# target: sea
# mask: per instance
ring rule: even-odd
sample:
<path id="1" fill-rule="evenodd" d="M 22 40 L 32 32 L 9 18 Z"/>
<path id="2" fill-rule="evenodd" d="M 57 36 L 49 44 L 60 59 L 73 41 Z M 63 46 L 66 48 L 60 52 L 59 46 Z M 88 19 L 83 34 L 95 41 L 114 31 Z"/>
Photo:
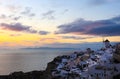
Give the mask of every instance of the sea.
<path id="1" fill-rule="evenodd" d="M 47 63 L 53 60 L 55 57 L 63 55 L 69 55 L 74 52 L 77 51 L 77 52 L 85 50 L 86 48 L 90 48 L 94 50 L 100 49 L 103 45 L 102 43 L 92 43 L 88 44 L 82 44 L 78 46 L 80 47 L 74 48 L 48 48 L 33 48 L 17 49 L 11 49 L 3 50 L 5 49 L 0 49 L 0 75 L 7 75 L 11 73 L 16 71 L 20 71 L 27 72 L 35 70 L 45 70 L 47 66 Z"/>

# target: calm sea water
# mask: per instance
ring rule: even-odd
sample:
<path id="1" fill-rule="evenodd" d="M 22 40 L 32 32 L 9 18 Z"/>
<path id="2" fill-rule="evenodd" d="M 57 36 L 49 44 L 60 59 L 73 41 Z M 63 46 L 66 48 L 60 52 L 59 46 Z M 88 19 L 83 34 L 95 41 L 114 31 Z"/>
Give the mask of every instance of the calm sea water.
<path id="1" fill-rule="evenodd" d="M 68 54 L 73 53 L 75 51 L 80 51 L 80 49 L 36 49 L 38 50 L 32 49 L 23 49 L 25 50 L 21 49 L 23 50 L 18 49 L 20 50 L 0 50 L 0 75 L 4 75 L 9 74 L 12 72 L 17 71 L 22 71 L 26 72 L 34 70 L 44 70 L 46 67 L 48 62 L 52 61 L 56 56 Z M 80 48 L 84 50 L 85 49 L 88 47 L 92 47 L 92 49 L 97 49 L 103 46 L 100 44 L 90 44 L 88 45 L 80 45 Z"/>
<path id="2" fill-rule="evenodd" d="M 47 49 L 42 49 L 32 50 L 34 49 L 30 50 L 30 49 L 28 50 L 1 50 L 0 53 L 0 75 L 5 75 L 15 71 L 22 71 L 26 72 L 34 70 L 44 70 L 46 67 L 48 62 L 52 61 L 55 57 L 60 55 L 69 54 L 73 52 L 75 50 L 70 49 L 72 50 L 69 49 L 69 50 L 64 49 L 60 50 L 59 49 L 55 50 Z"/>

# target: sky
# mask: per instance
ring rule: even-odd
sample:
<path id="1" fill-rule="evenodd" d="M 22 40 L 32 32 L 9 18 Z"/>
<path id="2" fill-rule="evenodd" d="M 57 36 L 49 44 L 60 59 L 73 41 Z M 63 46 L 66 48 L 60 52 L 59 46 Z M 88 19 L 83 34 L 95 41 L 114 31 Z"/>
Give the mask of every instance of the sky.
<path id="1" fill-rule="evenodd" d="M 71 46 L 76 44 L 77 45 L 83 43 L 102 42 L 103 38 L 108 39 L 113 42 L 120 42 L 120 9 L 119 11 L 120 4 L 120 0 L 0 0 L 0 48 L 9 47 L 7 48 L 26 47 L 33 47 L 54 46 L 64 45 L 68 46 L 70 44 Z"/>

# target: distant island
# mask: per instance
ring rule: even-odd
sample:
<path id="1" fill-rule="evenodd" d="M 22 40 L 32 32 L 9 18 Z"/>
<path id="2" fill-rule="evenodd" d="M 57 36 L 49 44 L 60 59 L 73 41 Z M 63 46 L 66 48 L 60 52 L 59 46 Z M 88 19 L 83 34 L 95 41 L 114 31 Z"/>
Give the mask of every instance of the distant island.
<path id="1" fill-rule="evenodd" d="M 57 47 L 30 47 L 26 48 L 20 48 L 23 49 L 36 49 L 34 50 L 39 49 L 80 49 L 78 48 L 71 48 L 73 47 L 69 48 Z"/>

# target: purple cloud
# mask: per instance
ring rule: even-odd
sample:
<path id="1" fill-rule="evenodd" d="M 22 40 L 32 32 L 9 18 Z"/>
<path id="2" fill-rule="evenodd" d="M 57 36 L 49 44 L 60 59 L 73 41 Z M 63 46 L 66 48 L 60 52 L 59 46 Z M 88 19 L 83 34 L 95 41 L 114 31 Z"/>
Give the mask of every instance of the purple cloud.
<path id="1" fill-rule="evenodd" d="M 16 21 L 20 19 L 22 17 L 20 16 L 16 16 L 18 17 L 13 17 L 13 20 L 17 20 Z"/>
<path id="2" fill-rule="evenodd" d="M 43 15 L 42 19 L 47 19 L 51 20 L 55 19 L 54 13 L 56 12 L 54 10 L 50 10 L 42 14 L 42 17 Z"/>
<path id="3" fill-rule="evenodd" d="M 62 36 L 63 39 L 84 39 L 82 37 L 70 36 Z"/>
<path id="4" fill-rule="evenodd" d="M 51 32 L 45 31 L 39 31 L 39 34 L 42 35 L 46 35 L 50 33 Z"/>
<path id="5" fill-rule="evenodd" d="M 92 5 L 101 5 L 107 3 L 107 0 L 93 0 L 89 3 Z"/>
<path id="6" fill-rule="evenodd" d="M 0 17 L 0 19 L 6 19 L 4 20 L 8 19 L 17 21 L 18 20 L 22 18 L 21 16 L 9 15 L 8 16 L 4 14 L 1 14 Z"/>
<path id="7" fill-rule="evenodd" d="M 25 32 L 35 34 L 46 35 L 50 33 L 51 32 L 44 31 L 40 31 L 38 32 L 37 30 L 31 29 L 32 26 L 23 25 L 20 23 L 13 23 L 9 24 L 5 23 L 1 23 L 0 26 L 1 29 L 14 31 L 21 32 Z M 14 36 L 13 34 L 12 36 Z"/>
<path id="8" fill-rule="evenodd" d="M 42 14 L 44 16 L 52 15 L 55 11 L 53 10 L 51 10 L 47 12 Z"/>
<path id="9" fill-rule="evenodd" d="M 93 5 L 101 5 L 112 2 L 119 2 L 119 0 L 90 0 L 90 4 Z"/>
<path id="10" fill-rule="evenodd" d="M 37 33 L 37 31 L 32 29 L 31 30 L 31 26 L 22 25 L 21 23 L 15 23 L 9 24 L 5 23 L 1 23 L 0 25 L 2 25 L 0 27 L 3 29 L 8 30 L 17 31 L 21 31 L 31 33 Z"/>
<path id="11" fill-rule="evenodd" d="M 119 36 L 120 34 L 120 16 L 116 17 L 109 19 L 104 20 L 90 21 L 82 19 L 79 19 L 71 23 L 65 24 L 58 26 L 58 28 L 59 30 L 54 33 L 57 34 L 68 34 L 66 33 L 80 34 L 95 35 L 102 36 L 100 35 L 115 36 Z"/>
<path id="12" fill-rule="evenodd" d="M 31 12 L 31 8 L 30 7 L 26 7 L 24 11 L 20 13 L 23 14 L 29 14 Z"/>
<path id="13" fill-rule="evenodd" d="M 99 34 L 106 36 L 119 36 L 120 34 L 120 24 L 114 24 L 112 25 L 111 25 L 103 27 L 94 28 L 92 29 L 88 32 L 86 33 L 88 34 L 97 35 L 101 35 Z"/>
<path id="14" fill-rule="evenodd" d="M 25 10 L 21 12 L 21 14 L 26 15 L 30 17 L 31 17 L 35 16 L 35 12 L 34 14 L 31 10 L 33 8 L 29 7 L 25 7 Z"/>
<path id="15" fill-rule="evenodd" d="M 88 39 L 93 38 L 95 37 L 84 37 L 72 36 L 62 36 L 63 39 L 73 39 L 78 40 L 83 39 L 87 39 L 90 38 Z"/>

